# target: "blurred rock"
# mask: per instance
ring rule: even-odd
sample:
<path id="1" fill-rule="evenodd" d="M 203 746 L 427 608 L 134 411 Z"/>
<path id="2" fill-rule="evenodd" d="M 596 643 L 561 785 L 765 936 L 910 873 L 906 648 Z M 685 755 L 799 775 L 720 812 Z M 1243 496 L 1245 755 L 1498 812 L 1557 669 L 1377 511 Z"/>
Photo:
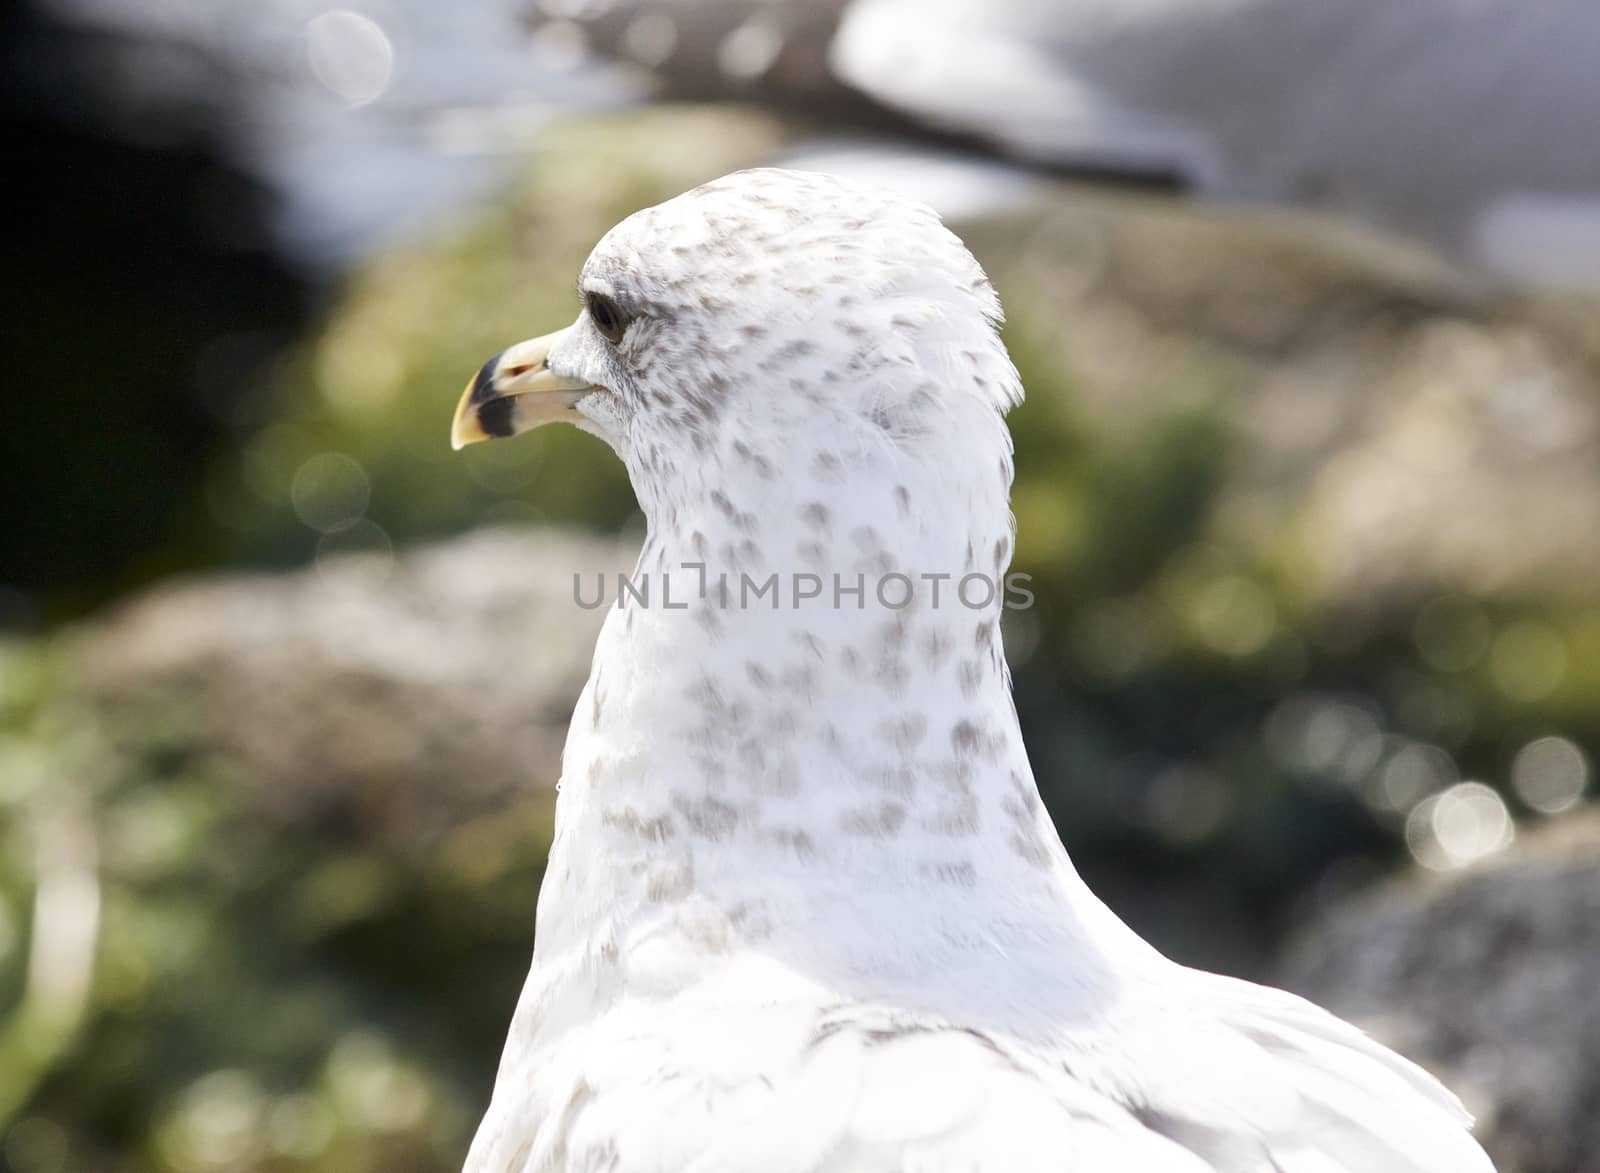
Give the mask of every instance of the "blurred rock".
<path id="1" fill-rule="evenodd" d="M 1358 1023 L 1434 1071 L 1461 1094 L 1478 1118 L 1477 1131 L 1504 1173 L 1586 1173 L 1600 1150 L 1600 955 L 1600 810 L 1593 810 L 1535 832 L 1495 860 L 1455 874 L 1406 876 L 1336 907 L 1298 934 L 1282 972 L 1284 983 Z"/>
<path id="2" fill-rule="evenodd" d="M 1547 595 L 1554 580 L 1593 581 L 1600 564 L 1600 314 L 1593 299 L 1559 304 L 1491 297 L 1397 247 L 1291 215 L 1206 213 L 1171 202 L 1099 196 L 1063 187 L 1053 192 L 1051 208 L 964 228 L 1038 359 L 1069 376 L 1071 392 L 1090 429 L 1112 435 L 1142 432 L 1183 401 L 1214 404 L 1235 443 L 1215 515 L 1219 535 L 1288 565 L 1294 586 L 1318 605 L 1380 607 L 1443 588 L 1481 595 Z M 1031 395 L 1049 391 L 1050 378 L 1025 368 Z"/>
<path id="3" fill-rule="evenodd" d="M 531 784 L 553 787 L 571 708 L 585 680 L 604 609 L 584 610 L 574 602 L 573 575 L 583 573 L 585 598 L 595 597 L 594 573 L 625 571 L 633 564 L 629 543 L 525 528 L 482 531 L 392 558 L 387 552 L 333 556 L 302 572 L 184 579 L 149 592 L 76 633 L 68 671 L 107 734 L 124 754 L 166 729 L 187 751 L 223 758 L 254 792 L 249 801 L 288 819 L 334 804 L 355 815 L 381 838 L 420 846 L 473 812 Z"/>

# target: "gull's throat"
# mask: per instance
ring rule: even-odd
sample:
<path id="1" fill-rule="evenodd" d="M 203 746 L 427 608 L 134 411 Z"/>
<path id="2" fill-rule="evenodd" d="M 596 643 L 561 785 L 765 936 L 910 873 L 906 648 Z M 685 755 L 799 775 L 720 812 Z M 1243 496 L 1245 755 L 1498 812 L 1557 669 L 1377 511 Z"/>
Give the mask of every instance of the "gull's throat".
<path id="1" fill-rule="evenodd" d="M 539 949 L 583 946 L 601 925 L 620 942 L 701 937 L 811 955 L 826 940 L 829 958 L 808 957 L 812 968 L 916 977 L 917 967 L 948 964 L 966 952 L 1091 933 L 1067 908 L 1081 890 L 1037 795 L 1011 703 L 1000 633 L 1011 539 L 1003 482 L 975 496 L 932 469 L 876 477 L 843 467 L 849 488 L 819 484 L 797 498 L 757 478 L 651 530 L 627 595 L 608 617 L 566 749 L 557 841 L 541 902 Z M 933 896 L 942 914 L 919 925 L 904 923 L 903 908 Z M 738 587 L 775 580 L 776 587 L 753 598 Z M 711 588 L 702 596 L 691 588 L 701 573 Z"/>

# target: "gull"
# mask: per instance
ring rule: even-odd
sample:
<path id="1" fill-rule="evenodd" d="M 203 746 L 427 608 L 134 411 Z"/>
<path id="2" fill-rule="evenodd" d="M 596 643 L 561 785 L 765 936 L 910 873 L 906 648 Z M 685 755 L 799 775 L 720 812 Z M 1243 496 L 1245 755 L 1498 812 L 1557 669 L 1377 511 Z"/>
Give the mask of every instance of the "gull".
<path id="1" fill-rule="evenodd" d="M 1600 123 L 1600 78 L 1590 51 L 1600 33 L 1600 7 L 1583 0 L 1520 4 L 1507 0 L 1316 0 L 850 0 L 828 53 L 836 75 L 884 103 L 948 129 L 972 133 L 1026 160 L 1173 176 L 1199 197 L 1329 211 L 1426 243 L 1442 254 L 1510 284 L 1594 290 L 1600 270 L 1600 159 L 1579 129 Z"/>
<path id="2" fill-rule="evenodd" d="M 1369 230 L 1330 237 L 1351 245 L 1417 245 L 1485 286 L 1594 292 L 1600 288 L 1600 158 L 1583 131 L 1600 122 L 1600 71 L 1592 67 L 1600 8 L 1586 0 L 1407 0 L 822 0 L 783 5 L 764 0 L 639 0 L 586 4 L 541 0 L 540 32 L 558 28 L 620 63 L 630 83 L 641 69 L 662 97 L 760 103 L 836 133 L 844 127 L 891 138 L 889 143 L 819 145 L 828 166 L 861 175 L 894 170 L 897 187 L 919 181 L 940 210 L 958 211 L 971 188 L 987 189 L 990 210 L 1055 190 L 1028 182 L 1029 171 L 1113 184 L 1179 188 L 1195 200 L 1251 207 L 1307 234 L 1333 225 Z M 1022 171 L 970 165 L 974 152 L 1023 164 Z M 957 148 L 955 157 L 909 146 Z"/>
<path id="3" fill-rule="evenodd" d="M 1004 417 L 1023 392 L 998 333 L 1000 301 L 976 260 L 927 206 L 823 174 L 762 168 L 733 174 L 627 218 L 599 241 L 580 273 L 581 310 L 571 326 L 496 354 L 466 387 L 452 424 L 455 447 L 564 420 L 602 439 L 624 461 L 648 524 L 638 564 L 608 613 L 568 735 L 530 973 L 513 1017 L 491 1101 L 465 1163 L 475 1173 L 575 1170 L 799 1173 L 1066 1170 L 1162 1173 L 1480 1173 L 1491 1168 L 1458 1101 L 1424 1071 L 1295 995 L 1174 964 L 1127 927 L 1080 880 L 1041 802 L 1020 733 L 999 631 L 1003 609 L 1026 602 L 1010 579 L 1012 447 Z"/>

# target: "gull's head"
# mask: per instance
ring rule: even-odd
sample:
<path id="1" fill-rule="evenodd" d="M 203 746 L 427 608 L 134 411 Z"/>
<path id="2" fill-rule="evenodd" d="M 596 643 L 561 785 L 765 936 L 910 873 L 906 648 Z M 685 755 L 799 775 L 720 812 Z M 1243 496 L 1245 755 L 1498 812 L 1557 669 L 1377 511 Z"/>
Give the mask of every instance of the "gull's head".
<path id="1" fill-rule="evenodd" d="M 817 173 L 764 169 L 734 173 L 625 219 L 598 242 L 579 276 L 580 313 L 568 328 L 508 347 L 485 363 L 461 398 L 451 435 L 455 447 L 563 420 L 600 436 L 625 459 L 643 497 L 650 481 L 737 453 L 758 469 L 774 470 L 811 435 L 828 435 L 841 451 L 941 462 L 990 434 L 1008 452 L 1001 416 L 1022 397 L 1017 375 L 997 335 L 1000 305 L 979 264 L 929 207 L 892 194 Z"/>

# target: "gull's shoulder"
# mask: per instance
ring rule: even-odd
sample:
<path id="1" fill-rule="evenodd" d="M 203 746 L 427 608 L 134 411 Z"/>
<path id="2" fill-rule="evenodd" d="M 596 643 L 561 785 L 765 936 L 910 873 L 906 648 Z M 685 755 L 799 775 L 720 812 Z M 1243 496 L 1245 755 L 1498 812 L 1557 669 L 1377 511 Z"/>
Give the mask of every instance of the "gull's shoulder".
<path id="1" fill-rule="evenodd" d="M 533 1173 L 546 1170 L 609 1170 L 618 1173 L 749 1173 L 876 1173 L 906 1169 L 997 1171 L 1136 1168 L 1151 1173 L 1202 1173 L 1211 1167 L 1174 1141 L 1146 1128 L 1134 1112 L 997 1034 L 889 1007 L 854 1004 L 777 1005 L 676 1013 L 669 1026 L 659 1012 L 639 1017 L 623 1007 L 546 1061 L 535 1077 L 543 1088 L 520 1103 L 527 1114 L 507 1111 L 480 1133 L 466 1173 Z"/>
<path id="2" fill-rule="evenodd" d="M 525 1079 L 502 1080 L 467 1173 L 527 1173 L 568 1170 L 832 1173 L 836 1171 L 1137 1169 L 1151 1173 L 1491 1173 L 1458 1102 L 1431 1077 L 1326 1012 L 1293 995 L 1172 965 L 1164 979 L 1131 984 L 1119 1002 L 1035 1039 L 890 1005 L 828 1000 L 822 992 L 790 989 L 771 997 L 623 1001 L 528 1059 Z"/>

